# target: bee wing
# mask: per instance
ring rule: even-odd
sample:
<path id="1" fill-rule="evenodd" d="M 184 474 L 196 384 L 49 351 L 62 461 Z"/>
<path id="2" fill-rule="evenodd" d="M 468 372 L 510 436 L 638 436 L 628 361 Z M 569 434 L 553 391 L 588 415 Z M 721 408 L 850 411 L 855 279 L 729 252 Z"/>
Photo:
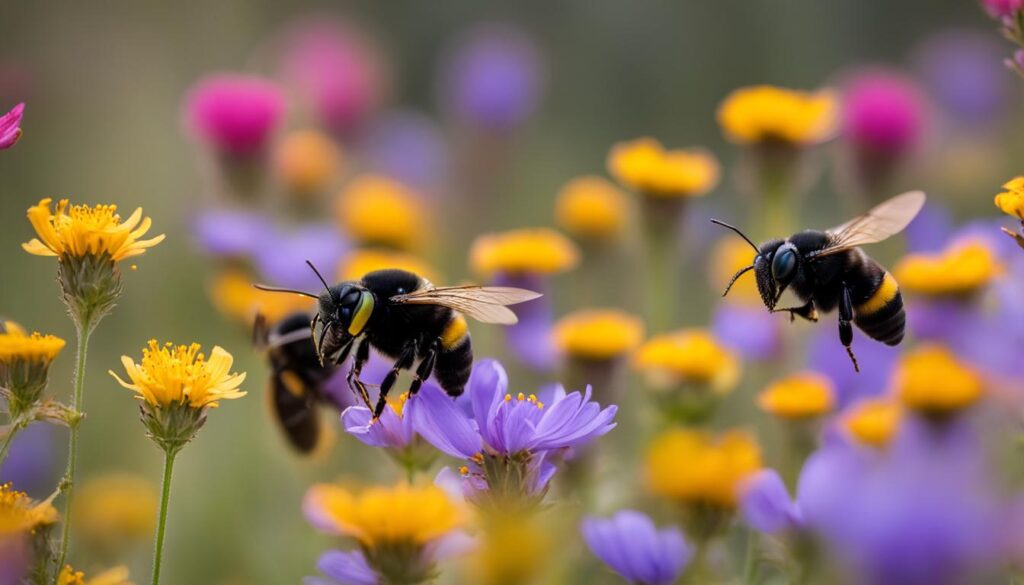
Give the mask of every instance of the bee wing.
<path id="1" fill-rule="evenodd" d="M 505 287 L 462 286 L 456 287 L 429 288 L 391 297 L 390 302 L 397 304 L 427 304 L 445 306 L 485 323 L 509 325 L 515 324 L 518 320 L 515 314 L 507 306 L 525 302 L 540 297 L 540 293 L 519 288 Z"/>
<path id="2" fill-rule="evenodd" d="M 874 207 L 870 211 L 828 231 L 830 243 L 813 256 L 823 256 L 837 253 L 851 248 L 883 241 L 900 232 L 913 220 L 924 204 L 926 197 L 922 191 L 910 191 L 894 197 Z"/>

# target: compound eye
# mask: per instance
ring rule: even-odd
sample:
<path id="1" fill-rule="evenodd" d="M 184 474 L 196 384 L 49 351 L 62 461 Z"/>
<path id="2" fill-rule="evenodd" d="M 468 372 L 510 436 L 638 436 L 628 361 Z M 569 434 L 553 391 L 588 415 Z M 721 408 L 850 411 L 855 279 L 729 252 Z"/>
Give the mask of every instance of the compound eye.
<path id="1" fill-rule="evenodd" d="M 772 274 L 774 279 L 780 283 L 789 283 L 795 275 L 797 264 L 797 259 L 795 251 L 791 249 L 785 249 L 775 255 L 772 264 Z"/>

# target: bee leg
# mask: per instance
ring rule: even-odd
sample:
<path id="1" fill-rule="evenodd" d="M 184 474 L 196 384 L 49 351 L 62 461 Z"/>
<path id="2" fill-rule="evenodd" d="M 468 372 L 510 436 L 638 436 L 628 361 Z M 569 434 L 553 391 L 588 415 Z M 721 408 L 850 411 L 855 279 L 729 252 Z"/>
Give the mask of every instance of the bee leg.
<path id="1" fill-rule="evenodd" d="M 350 387 L 355 389 L 368 409 L 371 405 L 367 388 L 360 378 L 361 371 L 363 366 L 369 358 L 369 342 L 365 339 L 360 341 L 355 354 L 352 366 L 349 371 L 346 378 Z"/>
<path id="2" fill-rule="evenodd" d="M 791 321 L 794 321 L 796 316 L 799 316 L 809 321 L 814 322 L 818 322 L 818 313 L 813 303 L 813 299 L 808 301 L 805 305 L 797 307 L 774 309 L 771 310 L 772 313 L 783 312 L 789 312 Z"/>
<path id="3" fill-rule="evenodd" d="M 853 337 L 853 331 L 851 323 L 854 317 L 852 300 L 850 291 L 845 282 L 842 285 L 842 292 L 839 305 L 839 329 L 840 339 L 853 363 L 856 372 L 860 371 L 858 362 L 851 348 Z"/>
<path id="4" fill-rule="evenodd" d="M 440 349 L 441 343 L 441 339 L 436 339 L 430 346 L 425 356 L 417 368 L 415 373 L 415 377 L 411 383 L 409 391 L 410 395 L 415 395 L 419 390 L 423 382 L 430 377 L 433 372 L 437 355 Z"/>
<path id="5" fill-rule="evenodd" d="M 269 340 L 269 327 L 267 321 L 266 316 L 261 313 L 257 312 L 253 323 L 252 340 L 252 345 L 258 349 L 262 350 L 266 348 Z"/>
<path id="6" fill-rule="evenodd" d="M 397 380 L 401 370 L 410 369 L 415 359 L 418 342 L 414 339 L 410 339 L 405 345 L 401 353 L 392 368 L 387 374 L 381 383 L 379 390 L 379 396 L 374 411 L 373 419 L 376 420 L 381 416 L 386 405 L 386 399 L 389 392 Z"/>

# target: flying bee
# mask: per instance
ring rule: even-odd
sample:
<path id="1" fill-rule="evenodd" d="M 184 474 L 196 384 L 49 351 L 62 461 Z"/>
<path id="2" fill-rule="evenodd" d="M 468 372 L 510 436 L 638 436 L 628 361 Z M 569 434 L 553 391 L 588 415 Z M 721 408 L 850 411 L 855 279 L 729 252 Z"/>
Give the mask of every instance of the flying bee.
<path id="1" fill-rule="evenodd" d="M 876 206 L 867 213 L 827 231 L 805 230 L 784 239 L 772 239 L 758 247 L 737 228 L 717 220 L 712 222 L 732 230 L 745 239 L 757 251 L 753 264 L 738 271 L 726 286 L 724 297 L 741 275 L 753 269 L 761 298 L 770 312 L 789 312 L 791 320 L 798 316 L 813 322 L 817 322 L 819 310 L 826 313 L 838 307 L 839 317 L 839 336 L 858 373 L 859 366 L 851 347 L 853 335 L 851 321 L 871 338 L 891 346 L 899 344 L 904 337 L 905 319 L 902 297 L 897 283 L 890 273 L 861 250 L 859 246 L 880 242 L 902 231 L 915 217 L 925 202 L 925 193 L 912 191 L 894 197 Z M 781 295 L 790 285 L 804 304 L 796 307 L 776 308 Z"/>
<path id="2" fill-rule="evenodd" d="M 402 370 L 416 370 L 408 392 L 414 395 L 425 380 L 433 374 L 442 388 L 451 396 L 460 396 L 470 375 L 473 357 L 470 337 L 465 315 L 486 323 L 512 325 L 518 320 L 508 306 L 539 298 L 539 293 L 518 288 L 473 286 L 435 287 L 426 279 L 405 270 L 389 269 L 370 272 L 357 281 L 345 281 L 330 287 L 311 263 L 307 262 L 327 289 L 319 295 L 305 292 L 255 285 L 262 290 L 299 294 L 318 299 L 318 312 L 308 324 L 315 341 L 313 347 L 321 364 L 342 364 L 352 352 L 354 357 L 346 379 L 369 409 L 371 404 L 367 386 L 360 378 L 361 370 L 369 358 L 371 347 L 396 362 L 380 384 L 379 395 L 373 410 L 375 419 L 380 416 L 386 404 L 386 397 Z"/>
<path id="3" fill-rule="evenodd" d="M 322 364 L 315 351 L 309 326 L 310 315 L 297 311 L 269 328 L 262 315 L 258 315 L 254 329 L 254 342 L 257 347 L 265 350 L 271 369 L 268 399 L 273 415 L 280 425 L 290 444 L 301 453 L 307 454 L 314 450 L 319 443 L 321 435 L 319 409 L 320 404 L 330 402 L 324 390 L 325 383 L 338 370 L 334 364 Z"/>

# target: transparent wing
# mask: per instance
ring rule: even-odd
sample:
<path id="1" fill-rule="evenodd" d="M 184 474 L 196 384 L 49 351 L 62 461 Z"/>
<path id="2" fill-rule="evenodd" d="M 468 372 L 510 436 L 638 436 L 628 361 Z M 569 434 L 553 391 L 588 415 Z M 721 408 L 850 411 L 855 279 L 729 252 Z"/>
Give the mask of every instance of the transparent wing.
<path id="1" fill-rule="evenodd" d="M 815 256 L 825 256 L 860 246 L 880 242 L 900 232 L 913 220 L 924 204 L 926 197 L 922 191 L 911 191 L 894 197 L 878 205 L 865 214 L 827 231 L 830 236 L 830 241 L 827 247 L 818 252 Z"/>
<path id="2" fill-rule="evenodd" d="M 429 304 L 449 307 L 484 323 L 511 325 L 517 322 L 517 317 L 507 306 L 525 302 L 540 297 L 540 293 L 518 288 L 502 287 L 462 286 L 455 287 L 429 288 L 391 297 L 390 301 L 397 304 Z"/>

